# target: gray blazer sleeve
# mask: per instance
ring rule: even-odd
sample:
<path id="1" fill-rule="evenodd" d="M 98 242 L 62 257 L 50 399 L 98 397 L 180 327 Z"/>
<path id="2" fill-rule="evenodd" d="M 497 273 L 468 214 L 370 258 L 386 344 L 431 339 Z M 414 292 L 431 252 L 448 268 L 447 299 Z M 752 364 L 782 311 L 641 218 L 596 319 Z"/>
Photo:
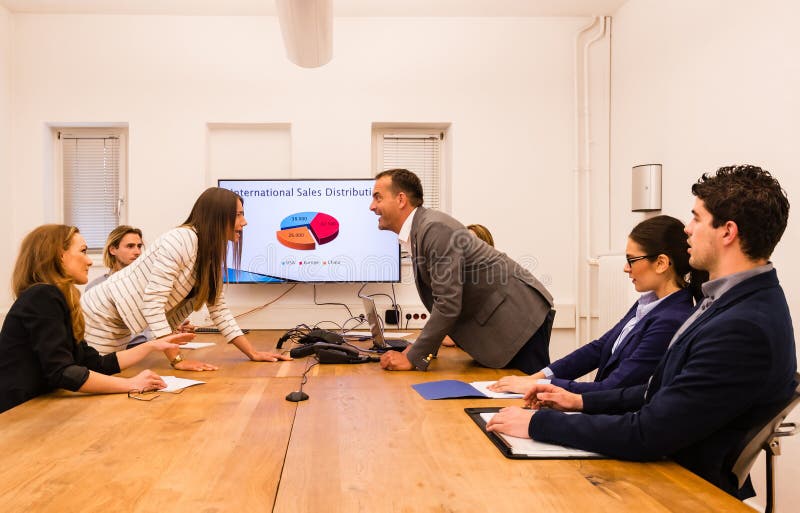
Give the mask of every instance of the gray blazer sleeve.
<path id="1" fill-rule="evenodd" d="M 418 252 L 415 265 L 421 266 L 421 271 L 430 276 L 430 287 L 433 299 L 430 317 L 421 333 L 407 354 L 409 361 L 419 370 L 427 370 L 431 356 L 437 353 L 443 339 L 452 329 L 462 311 L 464 256 L 464 245 L 458 243 L 459 233 L 463 231 L 462 236 L 471 237 L 465 230 L 455 230 L 442 223 L 433 223 L 426 226 L 424 232 L 418 235 Z"/>

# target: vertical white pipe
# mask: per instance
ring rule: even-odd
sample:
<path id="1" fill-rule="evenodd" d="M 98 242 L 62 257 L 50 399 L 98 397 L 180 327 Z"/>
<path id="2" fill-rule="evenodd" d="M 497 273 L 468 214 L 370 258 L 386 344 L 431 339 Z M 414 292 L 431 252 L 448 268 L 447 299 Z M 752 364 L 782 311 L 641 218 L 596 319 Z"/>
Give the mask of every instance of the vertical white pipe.
<path id="1" fill-rule="evenodd" d="M 575 348 L 580 347 L 582 341 L 581 314 L 580 274 L 582 267 L 582 258 L 580 253 L 581 225 L 580 219 L 581 181 L 581 165 L 580 150 L 581 146 L 580 107 L 580 59 L 579 44 L 582 36 L 597 24 L 599 17 L 595 16 L 590 22 L 579 30 L 575 36 L 574 59 L 574 202 L 574 235 L 573 239 L 576 243 L 575 264 L 575 275 L 574 296 L 576 304 L 575 313 Z"/>
<path id="2" fill-rule="evenodd" d="M 591 273 L 588 266 L 592 258 L 591 245 L 592 232 L 591 217 L 591 177 L 592 173 L 590 140 L 591 126 L 590 103 L 589 49 L 595 43 L 604 37 L 606 32 L 607 17 L 603 16 L 602 21 L 602 28 L 594 37 L 585 43 L 583 51 L 583 67 L 584 77 L 583 81 L 584 113 L 584 141 L 584 162 L 583 171 L 585 195 L 584 208 L 584 235 L 585 255 L 583 264 L 586 270 L 584 288 L 585 319 L 586 327 L 585 332 L 589 337 L 591 333 Z"/>

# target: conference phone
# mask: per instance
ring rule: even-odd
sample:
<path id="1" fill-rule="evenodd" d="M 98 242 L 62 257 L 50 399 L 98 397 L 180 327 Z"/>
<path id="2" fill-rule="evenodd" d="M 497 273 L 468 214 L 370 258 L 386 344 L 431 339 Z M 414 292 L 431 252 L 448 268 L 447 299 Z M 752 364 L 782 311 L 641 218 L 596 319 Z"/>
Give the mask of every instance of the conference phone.
<path id="1" fill-rule="evenodd" d="M 379 361 L 378 358 L 360 354 L 358 350 L 345 345 L 333 344 L 321 342 L 314 343 L 291 349 L 290 354 L 291 358 L 300 358 L 312 355 L 315 355 L 321 364 L 365 363 L 373 361 Z"/>

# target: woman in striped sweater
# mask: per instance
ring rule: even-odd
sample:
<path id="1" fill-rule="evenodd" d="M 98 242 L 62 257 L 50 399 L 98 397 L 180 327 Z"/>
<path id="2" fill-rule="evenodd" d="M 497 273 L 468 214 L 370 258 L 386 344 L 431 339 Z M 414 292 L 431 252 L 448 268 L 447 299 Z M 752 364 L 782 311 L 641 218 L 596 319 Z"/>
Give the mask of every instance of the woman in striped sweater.
<path id="1" fill-rule="evenodd" d="M 104 282 L 85 293 L 81 300 L 86 322 L 86 341 L 102 354 L 123 350 L 128 336 L 149 328 L 158 339 L 173 332 L 188 315 L 206 305 L 215 325 L 228 342 L 232 343 L 253 361 L 276 361 L 290 359 L 280 354 L 255 350 L 238 326 L 224 301 L 223 286 L 223 274 L 227 267 L 227 248 L 230 241 L 233 245 L 234 268 L 240 266 L 242 229 L 246 224 L 242 198 L 227 189 L 212 187 L 203 192 L 195 203 L 189 216 L 182 225 L 163 234 L 137 259 L 127 267 L 113 274 Z M 184 359 L 178 350 L 169 350 L 164 352 L 175 369 L 196 371 L 217 370 L 216 366 L 208 363 Z"/>

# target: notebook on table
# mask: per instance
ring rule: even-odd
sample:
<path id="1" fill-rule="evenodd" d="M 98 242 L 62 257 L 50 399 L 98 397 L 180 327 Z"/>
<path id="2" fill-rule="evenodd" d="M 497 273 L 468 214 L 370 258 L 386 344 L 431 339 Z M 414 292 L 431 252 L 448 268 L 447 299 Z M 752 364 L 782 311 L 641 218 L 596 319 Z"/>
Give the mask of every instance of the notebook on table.
<path id="1" fill-rule="evenodd" d="M 465 408 L 465 411 L 501 452 L 506 457 L 512 459 L 603 459 L 608 457 L 601 454 L 565 446 L 547 443 L 525 438 L 519 438 L 504 434 L 486 431 L 486 424 L 501 408 Z"/>

